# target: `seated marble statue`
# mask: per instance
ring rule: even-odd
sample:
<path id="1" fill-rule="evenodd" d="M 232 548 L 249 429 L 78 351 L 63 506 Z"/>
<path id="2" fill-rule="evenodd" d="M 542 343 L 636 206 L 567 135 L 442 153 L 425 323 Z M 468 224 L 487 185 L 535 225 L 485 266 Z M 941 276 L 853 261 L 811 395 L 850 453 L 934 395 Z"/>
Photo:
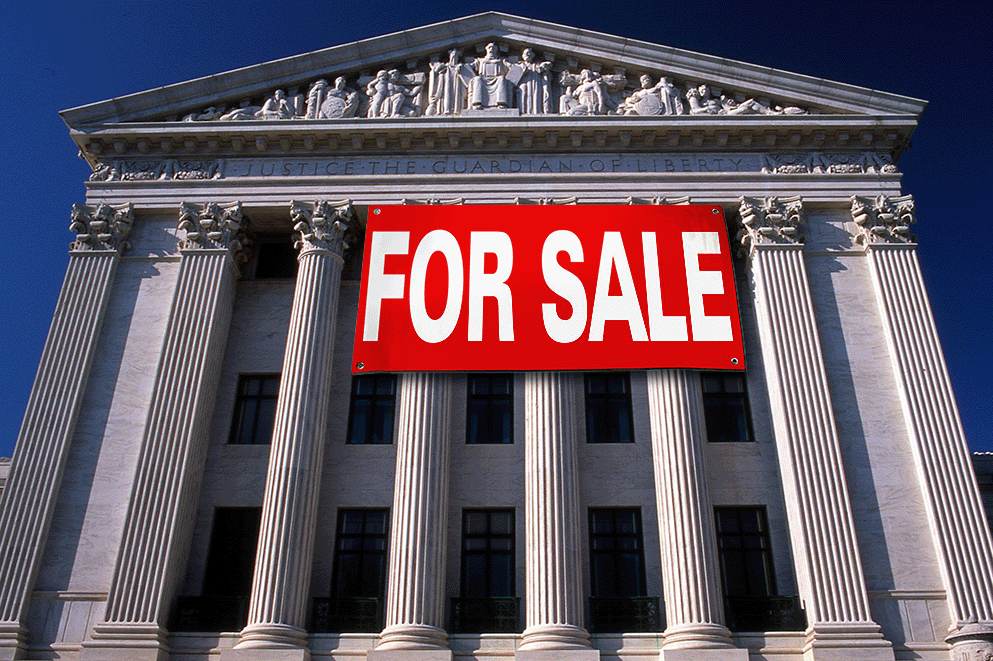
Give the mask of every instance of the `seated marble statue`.
<path id="1" fill-rule="evenodd" d="M 348 88 L 345 77 L 336 77 L 333 87 L 329 87 L 326 80 L 318 80 L 311 87 L 308 93 L 306 117 L 310 119 L 323 118 L 346 118 L 355 116 L 360 104 L 360 94 Z"/>
<path id="2" fill-rule="evenodd" d="M 726 112 L 720 98 L 715 97 L 707 84 L 701 84 L 697 86 L 690 86 L 686 92 L 686 97 L 689 104 L 689 112 L 691 115 L 702 114 L 726 114 Z"/>
<path id="3" fill-rule="evenodd" d="M 552 65 L 551 61 L 535 62 L 535 52 L 530 48 L 525 48 L 521 56 L 521 61 L 512 66 L 508 78 L 516 87 L 517 106 L 522 115 L 531 114 L 549 114 L 551 110 L 549 71 Z"/>
<path id="4" fill-rule="evenodd" d="M 477 74 L 471 81 L 469 87 L 470 106 L 475 109 L 492 108 L 506 108 L 510 106 L 510 96 L 506 76 L 509 71 L 509 66 L 506 60 L 497 56 L 497 45 L 492 42 L 486 45 L 485 57 L 474 59 L 470 67 Z"/>
<path id="5" fill-rule="evenodd" d="M 617 114 L 630 115 L 653 115 L 662 113 L 662 104 L 658 93 L 662 86 L 662 81 L 653 86 L 649 75 L 645 74 L 640 77 L 641 88 L 628 95 L 616 110 Z"/>
<path id="6" fill-rule="evenodd" d="M 583 69 L 577 77 L 564 71 L 561 77 L 563 85 L 569 85 L 566 89 L 566 93 L 560 97 L 560 113 L 571 115 L 587 115 L 604 114 L 606 109 L 605 99 L 606 95 L 601 75 L 588 69 Z"/>

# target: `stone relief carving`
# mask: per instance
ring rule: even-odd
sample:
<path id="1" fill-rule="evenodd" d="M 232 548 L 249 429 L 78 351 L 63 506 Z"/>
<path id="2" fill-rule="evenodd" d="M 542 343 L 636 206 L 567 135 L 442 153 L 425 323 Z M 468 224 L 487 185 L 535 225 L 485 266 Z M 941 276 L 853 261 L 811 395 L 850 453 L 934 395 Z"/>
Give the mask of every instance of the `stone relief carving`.
<path id="1" fill-rule="evenodd" d="M 183 121 L 226 121 L 367 118 L 459 115 L 473 110 L 516 109 L 520 115 L 558 114 L 576 116 L 613 114 L 642 116 L 707 115 L 732 116 L 754 114 L 777 115 L 806 114 L 809 110 L 736 91 L 726 91 L 702 81 L 677 81 L 663 74 L 654 85 L 652 74 L 642 73 L 636 86 L 630 86 L 625 73 L 601 74 L 601 64 L 594 62 L 583 68 L 572 58 L 553 70 L 553 57 L 540 58 L 533 48 L 523 47 L 519 55 L 502 56 L 499 51 L 507 47 L 488 42 L 479 57 L 467 58 L 459 47 L 451 48 L 444 59 L 435 53 L 421 70 L 414 59 L 406 63 L 406 70 L 385 68 L 372 75 L 359 75 L 350 85 L 347 76 L 322 78 L 310 84 L 305 95 L 278 89 L 262 100 L 243 101 L 239 107 L 212 106 L 183 116 Z"/>
<path id="2" fill-rule="evenodd" d="M 240 201 L 222 205 L 212 202 L 201 204 L 181 202 L 179 213 L 178 229 L 185 231 L 185 237 L 180 243 L 180 248 L 185 250 L 198 249 L 224 249 L 230 252 L 236 264 L 244 263 L 248 257 L 248 249 L 251 243 L 246 236 L 247 219 L 243 217 Z"/>
<path id="3" fill-rule="evenodd" d="M 850 174 L 883 173 L 890 174 L 898 172 L 889 153 L 881 152 L 798 152 L 796 153 L 767 153 L 763 155 L 762 172 L 766 174 Z"/>
<path id="4" fill-rule="evenodd" d="M 874 199 L 862 198 L 858 196 L 852 196 L 852 217 L 858 228 L 857 242 L 866 245 L 873 243 L 900 243 L 915 242 L 917 237 L 910 232 L 910 225 L 916 222 L 914 203 L 911 195 L 892 197 L 880 195 Z"/>
<path id="5" fill-rule="evenodd" d="M 353 243 L 357 243 L 356 219 L 350 199 L 336 201 L 319 200 L 313 203 L 291 201 L 290 212 L 294 231 L 299 235 L 294 245 L 302 254 L 310 251 L 323 250 L 330 252 L 339 259 L 343 259 L 344 253 Z"/>
<path id="6" fill-rule="evenodd" d="M 742 226 L 736 237 L 745 253 L 749 252 L 754 246 L 762 244 L 799 244 L 804 242 L 804 238 L 799 231 L 799 226 L 803 221 L 802 200 L 800 196 L 780 197 L 773 196 L 758 200 L 744 197 L 740 198 L 739 214 Z"/>
<path id="7" fill-rule="evenodd" d="M 113 250 L 122 252 L 131 247 L 126 240 L 131 230 L 134 220 L 132 203 L 120 205 L 101 204 L 96 206 L 74 204 L 71 211 L 71 223 L 68 229 L 78 234 L 71 246 L 70 251 L 84 251 Z"/>
<path id="8" fill-rule="evenodd" d="M 218 179 L 222 177 L 223 159 L 211 160 L 197 160 L 169 159 L 162 161 L 130 161 L 118 160 L 108 163 L 97 163 L 95 170 L 89 177 L 89 181 L 113 181 L 192 180 Z"/>

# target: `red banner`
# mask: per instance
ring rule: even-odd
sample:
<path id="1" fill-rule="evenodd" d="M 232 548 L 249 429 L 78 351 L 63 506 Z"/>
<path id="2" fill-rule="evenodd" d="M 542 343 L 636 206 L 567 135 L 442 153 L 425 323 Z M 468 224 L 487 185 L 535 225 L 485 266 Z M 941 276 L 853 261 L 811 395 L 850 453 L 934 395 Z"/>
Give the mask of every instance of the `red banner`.
<path id="1" fill-rule="evenodd" d="M 353 372 L 574 370 L 672 368 L 744 370 L 741 334 L 727 232 L 721 207 L 697 205 L 532 205 L 421 205 L 370 207 L 366 232 L 361 291 L 353 353 Z"/>

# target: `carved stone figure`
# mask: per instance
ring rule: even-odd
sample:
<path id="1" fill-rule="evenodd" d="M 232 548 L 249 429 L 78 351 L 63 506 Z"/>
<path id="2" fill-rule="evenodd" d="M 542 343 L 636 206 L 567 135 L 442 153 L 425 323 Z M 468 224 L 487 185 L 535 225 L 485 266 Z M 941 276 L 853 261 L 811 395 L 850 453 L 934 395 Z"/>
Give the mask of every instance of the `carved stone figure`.
<path id="1" fill-rule="evenodd" d="M 294 117 L 294 112 L 283 90 L 276 90 L 271 98 L 266 100 L 262 107 L 256 114 L 256 119 L 288 119 Z"/>
<path id="2" fill-rule="evenodd" d="M 509 71 L 509 66 L 506 60 L 497 56 L 497 45 L 492 42 L 486 45 L 485 56 L 474 60 L 470 66 L 476 75 L 469 84 L 469 94 L 471 107 L 475 109 L 490 108 L 506 108 L 510 106 L 510 95 L 506 77 Z"/>
<path id="3" fill-rule="evenodd" d="M 702 114 L 726 114 L 720 99 L 714 96 L 707 84 L 701 84 L 698 86 L 690 86 L 686 92 L 686 97 L 689 104 L 689 111 L 691 115 Z"/>
<path id="4" fill-rule="evenodd" d="M 569 115 L 604 115 L 617 105 L 611 102 L 608 94 L 622 91 L 626 83 L 626 79 L 623 75 L 617 74 L 606 76 L 588 69 L 583 69 L 578 76 L 567 71 L 562 73 L 560 77 L 561 84 L 566 88 L 566 92 L 560 97 L 560 114 Z"/>
<path id="5" fill-rule="evenodd" d="M 398 70 L 394 69 L 389 71 L 381 70 L 377 73 L 375 78 L 366 85 L 366 93 L 369 99 L 368 118 L 410 116 L 419 114 L 420 108 L 410 101 L 420 94 L 421 85 L 413 85 L 402 77 Z"/>
<path id="6" fill-rule="evenodd" d="M 261 106 L 244 106 L 232 110 L 219 117 L 219 120 L 224 121 L 240 121 L 257 119 L 257 115 L 261 110 Z"/>
<path id="7" fill-rule="evenodd" d="M 536 62 L 534 50 L 527 48 L 522 52 L 521 61 L 511 67 L 507 78 L 511 83 L 516 85 L 516 94 L 517 106 L 522 114 L 549 114 L 551 110 L 549 71 L 552 65 L 550 61 Z"/>
<path id="8" fill-rule="evenodd" d="M 430 98 L 430 104 L 427 114 L 433 115 L 450 114 L 458 114 L 468 107 L 468 90 L 475 73 L 472 69 L 461 61 L 462 53 L 457 49 L 453 49 L 448 52 L 449 58 L 445 63 L 435 63 L 431 65 Z"/>
<path id="9" fill-rule="evenodd" d="M 183 117 L 182 121 L 208 121 L 218 119 L 224 114 L 224 107 L 211 106 L 201 112 L 197 113 L 198 112 L 191 113 Z"/>
<path id="10" fill-rule="evenodd" d="M 327 81 L 322 79 L 315 82 L 311 87 L 307 96 L 307 106 L 306 115 L 307 119 L 354 117 L 360 104 L 360 93 L 347 88 L 345 77 L 339 77 L 335 79 L 334 87 L 329 87 Z"/>

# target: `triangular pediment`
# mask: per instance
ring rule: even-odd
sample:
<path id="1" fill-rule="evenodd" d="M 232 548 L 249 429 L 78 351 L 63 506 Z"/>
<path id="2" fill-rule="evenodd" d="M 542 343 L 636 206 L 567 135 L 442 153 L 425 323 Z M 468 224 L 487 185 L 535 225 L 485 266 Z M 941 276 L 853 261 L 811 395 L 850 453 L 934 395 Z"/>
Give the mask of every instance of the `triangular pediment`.
<path id="1" fill-rule="evenodd" d="M 105 124 L 185 121 L 259 121 L 287 119 L 333 120 L 376 118 L 451 118 L 477 115 L 501 118 L 524 115 L 621 115 L 654 116 L 695 115 L 733 118 L 742 115 L 888 115 L 917 116 L 924 110 L 925 101 L 635 40 L 500 13 L 490 12 L 430 25 L 277 60 L 63 111 L 62 116 L 72 129 Z"/>

